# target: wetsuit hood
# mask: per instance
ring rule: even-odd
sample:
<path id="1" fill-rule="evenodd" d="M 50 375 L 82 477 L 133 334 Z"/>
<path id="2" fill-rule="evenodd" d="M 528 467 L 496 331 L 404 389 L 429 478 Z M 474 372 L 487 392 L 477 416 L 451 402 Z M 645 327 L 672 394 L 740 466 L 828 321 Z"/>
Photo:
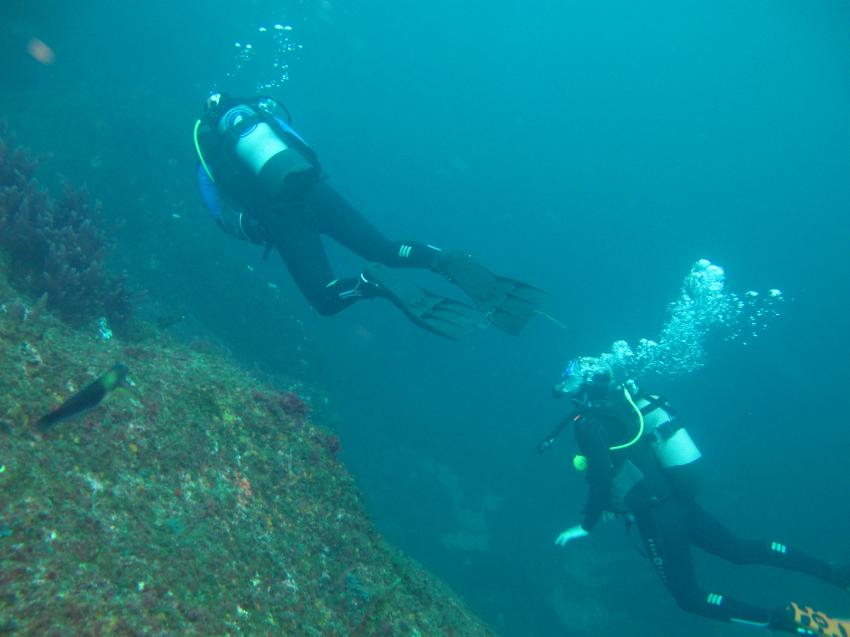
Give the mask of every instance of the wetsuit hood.
<path id="1" fill-rule="evenodd" d="M 614 383 L 614 375 L 612 367 L 601 357 L 579 357 L 570 361 L 562 374 L 560 383 L 555 386 L 555 392 L 576 398 L 586 393 L 589 397 L 602 398 L 609 392 Z"/>

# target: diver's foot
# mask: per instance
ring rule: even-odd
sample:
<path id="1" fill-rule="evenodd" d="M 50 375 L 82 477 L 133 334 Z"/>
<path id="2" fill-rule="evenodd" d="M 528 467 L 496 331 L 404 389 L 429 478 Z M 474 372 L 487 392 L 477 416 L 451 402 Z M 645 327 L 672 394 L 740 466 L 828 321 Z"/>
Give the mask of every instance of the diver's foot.
<path id="1" fill-rule="evenodd" d="M 371 280 L 362 273 L 356 278 L 352 278 L 338 279 L 331 282 L 326 287 L 334 291 L 340 299 L 349 299 L 353 300 L 362 299 L 372 299 L 384 295 L 381 286 Z"/>
<path id="2" fill-rule="evenodd" d="M 818 611 L 810 607 L 791 602 L 788 606 L 773 613 L 770 623 L 770 628 L 777 631 L 814 637 L 850 637 L 850 620 L 832 618 L 822 611 Z"/>
<path id="3" fill-rule="evenodd" d="M 486 325 L 484 316 L 476 309 L 458 301 L 432 293 L 417 286 L 397 271 L 380 264 L 369 264 L 361 277 L 367 290 L 374 290 L 376 295 L 388 299 L 408 316 L 414 323 L 436 334 L 455 340 Z"/>
<path id="4" fill-rule="evenodd" d="M 377 283 L 367 278 L 365 274 L 361 273 L 359 276 L 357 283 L 354 290 L 355 294 L 363 298 L 375 298 L 382 295 L 383 290 Z"/>

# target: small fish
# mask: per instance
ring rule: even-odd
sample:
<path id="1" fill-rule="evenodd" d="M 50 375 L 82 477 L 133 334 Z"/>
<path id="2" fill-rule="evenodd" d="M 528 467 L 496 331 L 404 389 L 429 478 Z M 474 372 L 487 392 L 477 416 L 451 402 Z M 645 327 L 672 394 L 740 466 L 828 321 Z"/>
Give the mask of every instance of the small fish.
<path id="1" fill-rule="evenodd" d="M 97 406 L 110 392 L 123 383 L 128 373 L 128 368 L 119 362 L 114 367 L 77 393 L 72 396 L 51 412 L 39 419 L 37 426 L 39 430 L 45 431 L 57 423 L 79 415 Z"/>
<path id="2" fill-rule="evenodd" d="M 162 329 L 166 329 L 175 325 L 186 319 L 185 315 L 164 315 L 156 318 L 156 324 L 158 328 Z"/>

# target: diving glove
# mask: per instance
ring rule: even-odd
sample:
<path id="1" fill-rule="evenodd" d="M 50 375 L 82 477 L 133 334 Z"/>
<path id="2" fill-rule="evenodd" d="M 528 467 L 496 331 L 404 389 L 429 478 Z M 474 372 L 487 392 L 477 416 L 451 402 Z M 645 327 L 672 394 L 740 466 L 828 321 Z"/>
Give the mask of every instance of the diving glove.
<path id="1" fill-rule="evenodd" d="M 239 213 L 239 227 L 244 238 L 254 244 L 259 245 L 263 245 L 266 241 L 266 233 L 264 228 L 257 219 L 251 216 Z"/>
<path id="2" fill-rule="evenodd" d="M 246 240 L 257 245 L 263 245 L 266 241 L 266 233 L 264 228 L 260 222 L 253 216 L 225 207 L 221 213 L 217 220 L 221 228 L 229 234 L 241 240 Z"/>
<path id="3" fill-rule="evenodd" d="M 556 538 L 555 543 L 559 546 L 564 546 L 571 541 L 574 540 L 584 538 L 590 534 L 582 528 L 581 525 L 576 525 L 565 530 Z"/>

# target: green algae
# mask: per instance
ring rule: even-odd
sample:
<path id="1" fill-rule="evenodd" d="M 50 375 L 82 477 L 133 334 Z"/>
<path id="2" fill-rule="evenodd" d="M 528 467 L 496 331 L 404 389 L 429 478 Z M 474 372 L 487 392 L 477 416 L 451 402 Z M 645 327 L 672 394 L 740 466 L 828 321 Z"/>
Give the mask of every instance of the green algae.
<path id="1" fill-rule="evenodd" d="M 46 313 L 31 321 L 0 310 L 0 383 L 5 389 L 0 418 L 5 424 L 0 438 L 0 576 L 0 635 L 151 635 L 482 636 L 491 634 L 444 585 L 383 541 L 366 518 L 354 481 L 337 458 L 339 439 L 308 419 L 309 403 L 294 392 L 259 386 L 256 380 L 221 357 L 166 340 L 125 346 L 118 338 L 103 343 L 91 333 L 73 330 Z M 96 409 L 41 435 L 34 426 L 37 419 L 118 360 L 130 367 L 128 386 L 115 392 Z M 0 303 L 22 303 L 1 276 Z"/>

